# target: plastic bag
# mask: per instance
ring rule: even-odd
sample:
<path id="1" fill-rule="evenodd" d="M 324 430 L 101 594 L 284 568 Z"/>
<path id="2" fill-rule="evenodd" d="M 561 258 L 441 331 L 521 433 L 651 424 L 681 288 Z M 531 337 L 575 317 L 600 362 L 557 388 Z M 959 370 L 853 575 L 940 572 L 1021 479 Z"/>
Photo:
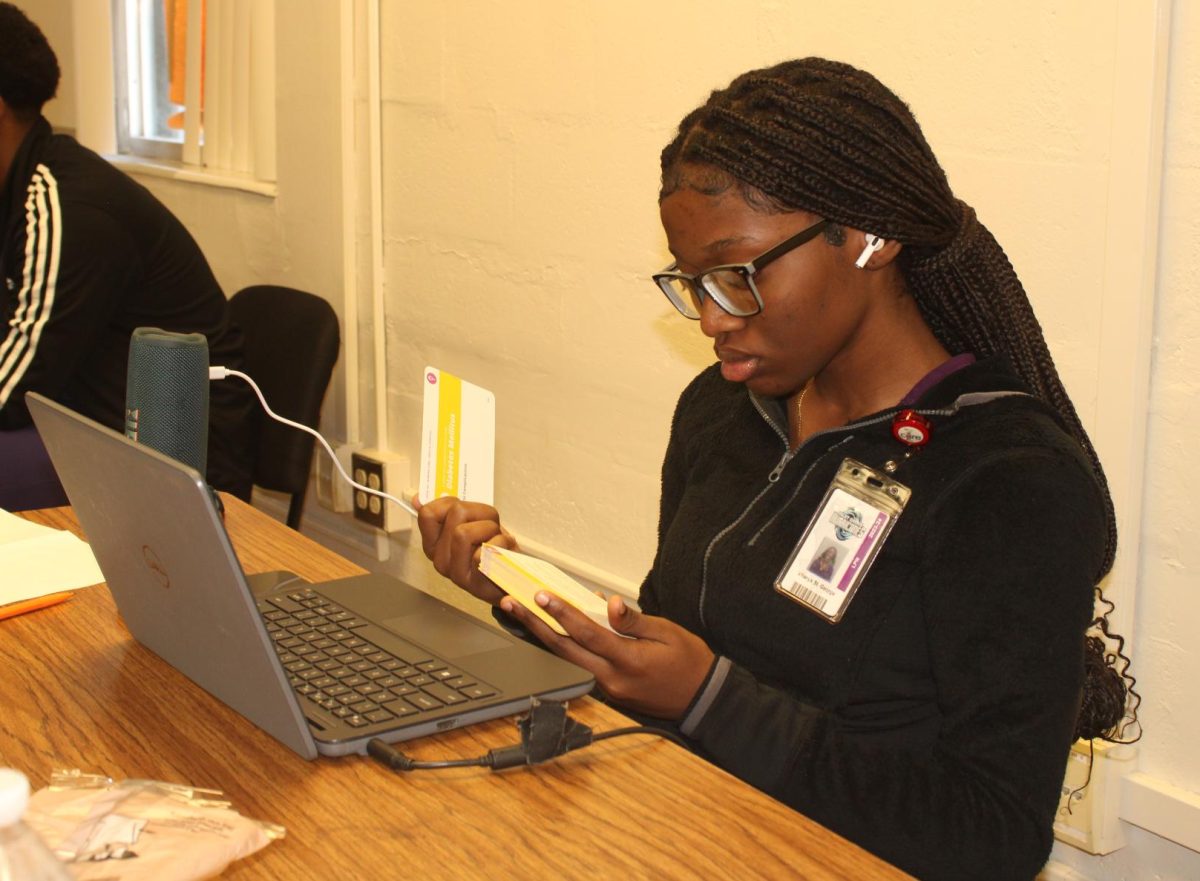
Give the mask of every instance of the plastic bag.
<path id="1" fill-rule="evenodd" d="M 36 831 L 59 858 L 70 864 L 71 875 L 79 881 L 192 881 L 216 876 L 235 860 L 250 855 L 286 833 L 283 827 L 246 818 L 234 811 L 219 791 L 148 780 L 119 781 L 75 771 L 55 771 L 48 786 L 32 795 L 24 821 Z"/>

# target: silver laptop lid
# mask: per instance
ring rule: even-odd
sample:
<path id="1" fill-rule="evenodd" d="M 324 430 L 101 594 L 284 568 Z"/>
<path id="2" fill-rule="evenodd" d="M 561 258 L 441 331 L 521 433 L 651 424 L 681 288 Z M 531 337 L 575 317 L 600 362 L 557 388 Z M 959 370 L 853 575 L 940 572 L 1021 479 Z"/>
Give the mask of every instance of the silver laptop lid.
<path id="1" fill-rule="evenodd" d="M 308 760 L 317 757 L 316 745 L 273 649 L 207 483 L 197 471 L 92 421 L 34 392 L 25 396 L 32 415 L 127 628 L 137 640 L 224 703 Z"/>

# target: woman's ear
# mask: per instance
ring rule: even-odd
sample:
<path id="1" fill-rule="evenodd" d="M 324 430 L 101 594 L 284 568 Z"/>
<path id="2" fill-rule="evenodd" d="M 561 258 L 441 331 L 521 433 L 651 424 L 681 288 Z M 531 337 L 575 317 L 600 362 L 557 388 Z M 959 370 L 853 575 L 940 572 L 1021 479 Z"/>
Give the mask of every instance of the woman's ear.
<path id="1" fill-rule="evenodd" d="M 903 247 L 899 242 L 883 238 L 874 234 L 855 231 L 849 239 L 853 242 L 857 236 L 862 235 L 862 249 L 855 263 L 856 268 L 875 270 L 880 269 L 892 262 L 899 253 Z"/>

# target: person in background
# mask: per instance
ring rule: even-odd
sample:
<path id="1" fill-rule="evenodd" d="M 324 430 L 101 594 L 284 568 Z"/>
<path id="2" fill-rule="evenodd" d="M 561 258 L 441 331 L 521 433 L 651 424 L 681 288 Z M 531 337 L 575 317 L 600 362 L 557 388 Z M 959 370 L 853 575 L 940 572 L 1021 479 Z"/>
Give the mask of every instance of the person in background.
<path id="1" fill-rule="evenodd" d="M 0 4 L 0 264 L 0 507 L 12 510 L 66 503 L 27 410 L 23 395 L 32 389 L 122 432 L 130 334 L 139 325 L 207 336 L 211 363 L 236 368 L 242 365 L 242 333 L 230 323 L 226 299 L 198 245 L 180 222 L 150 192 L 69 136 L 53 133 L 40 108 L 56 94 L 60 74 L 57 58 L 40 30 L 13 3 Z M 219 383 L 211 386 L 208 480 L 213 487 L 250 498 L 254 410 L 252 394 L 242 383 Z"/>
<path id="2" fill-rule="evenodd" d="M 1116 540 L 1113 509 L 1100 463 L 1059 377 L 1023 287 L 997 241 L 951 187 L 907 105 L 871 75 L 846 64 L 810 57 L 743 74 L 684 118 L 661 158 L 660 212 L 673 262 L 653 277 L 673 306 L 712 339 L 718 362 L 698 375 L 679 397 L 663 467 L 658 549 L 635 610 L 617 596 L 608 601 L 613 635 L 548 593 L 538 600 L 570 635 L 560 637 L 476 571 L 481 544 L 517 545 L 492 507 L 444 498 L 423 503 L 418 518 L 425 551 L 439 572 L 503 611 L 557 653 L 592 672 L 604 696 L 628 711 L 674 726 L 710 760 L 920 879 L 1033 879 L 1047 858 L 1069 749 L 1077 736 L 1119 736 L 1129 686 L 1095 634 L 1097 582 L 1112 566 Z M 855 555 L 834 584 L 823 585 L 804 569 L 825 540 Z"/>

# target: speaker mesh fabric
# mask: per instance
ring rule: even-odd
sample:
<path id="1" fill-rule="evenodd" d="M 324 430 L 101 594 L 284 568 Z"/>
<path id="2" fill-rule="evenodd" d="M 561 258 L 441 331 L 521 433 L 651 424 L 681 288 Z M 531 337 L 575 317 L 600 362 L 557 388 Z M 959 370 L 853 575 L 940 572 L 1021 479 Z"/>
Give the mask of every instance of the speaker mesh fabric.
<path id="1" fill-rule="evenodd" d="M 207 341 L 203 335 L 170 333 L 156 328 L 137 328 L 131 337 L 126 388 L 126 435 L 131 438 L 196 469 L 202 475 L 206 474 L 209 401 L 209 359 Z"/>

